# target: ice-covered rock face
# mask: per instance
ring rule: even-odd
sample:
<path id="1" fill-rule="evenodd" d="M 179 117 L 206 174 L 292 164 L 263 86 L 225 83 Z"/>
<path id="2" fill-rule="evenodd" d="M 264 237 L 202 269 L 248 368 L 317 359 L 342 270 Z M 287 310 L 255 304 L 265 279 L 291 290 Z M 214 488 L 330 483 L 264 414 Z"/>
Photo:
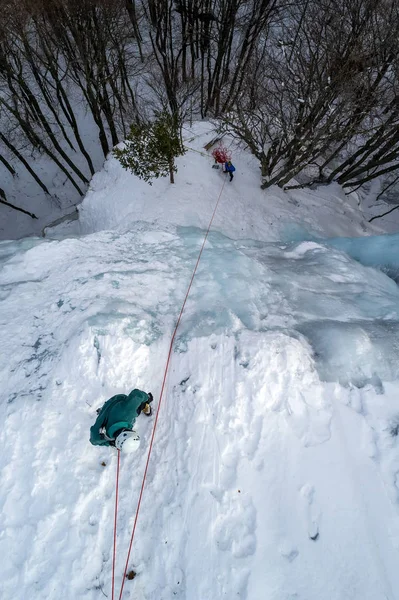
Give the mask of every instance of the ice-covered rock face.
<path id="1" fill-rule="evenodd" d="M 327 244 L 342 250 L 364 265 L 378 268 L 382 270 L 397 283 L 399 282 L 399 234 L 392 234 L 390 235 L 385 235 L 354 238 L 334 238 L 327 240 Z"/>
<path id="2" fill-rule="evenodd" d="M 283 237 L 291 243 L 294 239 L 296 244 L 300 242 L 306 242 L 303 248 L 309 247 L 310 244 L 321 244 L 341 250 L 365 266 L 371 266 L 383 271 L 397 283 L 399 279 L 399 233 L 386 235 L 381 235 L 358 237 L 339 237 L 322 239 L 306 231 L 302 226 L 291 226 L 284 227 Z"/>
<path id="3" fill-rule="evenodd" d="M 310 345 L 321 379 L 362 386 L 367 382 L 398 379 L 399 369 L 396 358 L 399 345 L 399 289 L 395 282 L 380 270 L 360 264 L 359 260 L 372 264 L 381 264 L 382 255 L 391 267 L 395 265 L 397 236 L 383 236 L 385 245 L 391 244 L 392 253 L 382 252 L 382 241 L 368 238 L 342 245 L 356 255 L 356 261 L 339 249 L 313 241 L 301 242 L 293 245 L 233 240 L 211 231 L 177 336 L 175 350 L 183 353 L 189 340 L 215 333 L 233 335 L 244 329 L 262 332 L 281 331 Z M 17 393 L 40 395 L 48 377 L 49 368 L 75 340 L 94 336 L 98 343 L 92 360 L 101 353 L 101 340 L 122 338 L 149 346 L 173 327 L 203 238 L 203 231 L 190 227 L 155 229 L 147 223 L 138 223 L 134 229 L 125 233 L 103 232 L 80 238 L 60 241 L 27 240 L 0 244 L 0 308 L 3 336 L 2 368 L 10 398 Z M 29 385 L 33 373 L 41 373 L 40 384 Z M 21 381 L 21 369 L 26 375 Z"/>
<path id="4" fill-rule="evenodd" d="M 314 240 L 288 244 L 235 240 L 211 231 L 179 328 L 166 384 L 132 559 L 138 576 L 128 594 L 146 599 L 275 598 L 340 599 L 351 595 L 366 600 L 392 597 L 399 584 L 397 571 L 399 474 L 397 444 L 399 413 L 398 376 L 399 287 L 387 275 L 348 256 L 341 250 Z M 89 446 L 89 431 L 99 406 L 109 397 L 136 387 L 153 392 L 157 406 L 171 336 L 205 233 L 192 227 L 158 227 L 143 221 L 127 232 L 105 232 L 57 241 L 34 239 L 0 244 L 0 325 L 2 336 L 0 359 L 0 458 L 2 522 L 0 596 L 20 600 L 62 597 L 66 600 L 95 600 L 111 593 L 113 512 L 116 458 L 111 449 Z M 138 451 L 122 460 L 118 524 L 117 594 L 121 582 L 122 570 L 154 420 L 139 418 L 136 423 L 142 443 Z"/>

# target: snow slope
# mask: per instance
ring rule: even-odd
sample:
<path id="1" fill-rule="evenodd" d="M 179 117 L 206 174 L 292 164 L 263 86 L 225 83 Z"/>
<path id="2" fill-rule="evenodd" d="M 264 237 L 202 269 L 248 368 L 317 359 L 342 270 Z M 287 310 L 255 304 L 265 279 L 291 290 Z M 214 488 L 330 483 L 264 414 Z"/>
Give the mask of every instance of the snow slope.
<path id="1" fill-rule="evenodd" d="M 399 600 L 399 434 L 399 412 L 397 350 L 399 346 L 399 287 L 382 269 L 395 260 L 397 236 L 385 236 L 389 249 L 375 261 L 375 238 L 364 238 L 361 255 L 352 258 L 345 250 L 322 238 L 380 232 L 364 223 L 355 206 L 346 206 L 338 188 L 287 196 L 276 190 L 264 195 L 251 177 L 251 157 L 234 150 L 236 178 L 223 188 L 221 201 L 177 335 L 130 563 L 138 576 L 125 584 L 123 598 L 150 600 L 236 598 L 251 600 Z M 116 455 L 112 449 L 91 447 L 87 437 L 97 409 L 109 396 L 138 387 L 159 396 L 170 338 L 223 177 L 199 151 L 210 135 L 207 124 L 195 125 L 189 145 L 195 148 L 183 157 L 174 189 L 162 180 L 149 187 L 121 170 L 112 158 L 95 178 L 81 211 L 81 221 L 51 232 L 53 239 L 28 239 L 0 244 L 0 323 L 3 334 L 0 367 L 1 455 L 0 597 L 9 600 L 95 600 L 111 596 L 112 544 Z M 143 443 L 135 455 L 122 457 L 117 547 L 116 598 L 119 590 L 153 422 L 140 416 L 136 424 Z"/>
<path id="2" fill-rule="evenodd" d="M 24 147 L 24 142 L 17 137 L 14 142 L 49 192 L 48 196 L 21 163 L 3 146 L 2 151 L 4 155 L 13 165 L 17 172 L 13 177 L 5 166 L 0 162 L 0 174 L 1 186 L 4 191 L 9 202 L 36 215 L 37 219 L 33 219 L 27 215 L 17 211 L 4 205 L 0 205 L 0 240 L 17 239 L 33 235 L 42 235 L 43 228 L 66 215 L 74 215 L 75 205 L 81 202 L 82 197 L 67 177 L 53 161 L 45 154 L 33 153 Z M 79 130 L 87 150 L 90 155 L 95 169 L 100 169 L 105 161 L 98 139 L 98 129 L 91 116 L 78 99 L 79 95 L 75 97 L 74 110 Z M 58 140 L 64 151 L 87 179 L 90 179 L 90 171 L 86 161 L 80 153 L 71 149 L 61 135 Z M 2 115 L 3 119 L 0 124 L 3 134 L 7 133 L 11 126 L 8 116 Z M 76 177 L 75 181 L 83 192 L 87 189 L 85 183 Z M 64 127 L 70 139 L 74 139 L 74 134 L 65 122 Z M 73 94 L 70 86 L 71 99 Z"/>
<path id="3" fill-rule="evenodd" d="M 138 220 L 163 225 L 167 223 L 200 227 L 206 229 L 222 184 L 226 177 L 220 170 L 212 169 L 213 159 L 203 148 L 204 144 L 216 136 L 215 131 L 208 122 L 196 123 L 193 130 L 184 129 L 184 137 L 187 153 L 177 160 L 178 170 L 176 187 L 170 185 L 167 179 L 155 180 L 152 186 L 133 177 L 114 158 L 109 157 L 102 170 L 94 176 L 84 202 L 79 208 L 80 215 L 79 224 L 75 222 L 62 228 L 56 228 L 56 233 L 74 233 L 85 234 L 111 228 L 121 230 Z M 232 183 L 227 180 L 223 195 L 223 207 L 217 212 L 212 228 L 234 239 L 247 238 L 265 241 L 278 241 L 284 238 L 292 239 L 297 232 L 306 230 L 321 235 L 345 235 L 350 236 L 382 231 L 381 226 L 369 224 L 360 214 L 355 196 L 346 197 L 339 186 L 334 184 L 326 188 L 320 187 L 316 191 L 304 190 L 284 192 L 276 186 L 266 191 L 260 191 L 259 162 L 247 151 L 239 150 L 227 136 L 223 143 L 233 151 L 233 161 L 236 167 L 235 177 Z"/>

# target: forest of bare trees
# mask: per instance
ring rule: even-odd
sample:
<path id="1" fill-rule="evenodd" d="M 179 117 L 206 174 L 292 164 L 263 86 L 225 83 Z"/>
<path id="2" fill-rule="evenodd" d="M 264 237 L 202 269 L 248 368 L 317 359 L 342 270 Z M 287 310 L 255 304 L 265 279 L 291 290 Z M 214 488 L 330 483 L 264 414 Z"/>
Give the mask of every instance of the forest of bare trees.
<path id="1" fill-rule="evenodd" d="M 166 0 L 3 0 L 0 18 L 0 161 L 12 179 L 23 173 L 45 196 L 51 197 L 45 178 L 35 170 L 36 158 L 45 156 L 77 194 L 83 195 L 96 168 L 93 153 L 94 146 L 100 147 L 103 157 L 126 136 L 131 124 L 147 122 L 157 110 L 167 110 L 179 119 L 215 118 L 259 159 L 262 188 L 272 185 L 290 186 L 294 177 L 300 185 L 325 184 L 336 181 L 350 191 L 379 176 L 382 192 L 394 189 L 399 177 L 399 3 L 395 0 Z M 96 132 L 94 141 L 88 134 L 88 120 Z M 2 203 L 8 202 L 7 193 L 0 184 Z"/>

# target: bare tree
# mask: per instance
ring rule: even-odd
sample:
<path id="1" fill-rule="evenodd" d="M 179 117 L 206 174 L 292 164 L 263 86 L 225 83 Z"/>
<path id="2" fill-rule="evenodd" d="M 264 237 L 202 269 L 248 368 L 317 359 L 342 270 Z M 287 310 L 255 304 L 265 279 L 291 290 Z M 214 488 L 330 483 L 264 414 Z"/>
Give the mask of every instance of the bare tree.
<path id="1" fill-rule="evenodd" d="M 396 167 L 392 162 L 396 160 L 397 77 L 392 73 L 397 59 L 398 10 L 395 2 L 388 0 L 321 1 L 304 0 L 287 9 L 278 28 L 273 28 L 266 39 L 258 45 L 249 65 L 245 87 L 247 91 L 241 95 L 224 119 L 226 125 L 239 139 L 243 140 L 260 161 L 264 187 L 277 184 L 283 187 L 294 177 L 313 164 L 317 173 L 307 181 L 323 183 L 337 179 L 343 186 L 366 180 Z"/>
<path id="2" fill-rule="evenodd" d="M 82 111 L 89 115 L 105 157 L 120 140 L 127 136 L 132 122 L 138 126 L 166 109 L 180 126 L 191 115 L 220 117 L 224 127 L 247 146 L 260 162 L 263 189 L 271 185 L 290 186 L 294 178 L 300 179 L 299 185 L 337 181 L 349 191 L 377 177 L 394 177 L 399 165 L 399 47 L 399 4 L 394 0 L 237 0 L 4 0 L 0 21 L 0 115 L 3 125 L 0 137 L 0 164 L 14 178 L 21 169 L 26 170 L 46 195 L 49 189 L 33 165 L 35 157 L 45 155 L 81 196 L 96 168 L 91 150 L 92 144 L 79 124 Z"/>
<path id="3" fill-rule="evenodd" d="M 0 116 L 3 124 L 0 140 L 1 163 L 15 177 L 19 166 L 24 166 L 47 196 L 50 191 L 32 167 L 32 158 L 45 154 L 53 162 L 79 194 L 83 195 L 95 167 L 76 113 L 77 107 L 86 105 L 98 129 L 99 140 L 105 156 L 110 148 L 126 135 L 131 121 L 137 113 L 136 98 L 132 82 L 140 59 L 136 40 L 132 40 L 131 25 L 135 12 L 131 2 L 104 0 L 6 0 L 0 16 Z M 129 4 L 131 17 L 126 9 Z"/>

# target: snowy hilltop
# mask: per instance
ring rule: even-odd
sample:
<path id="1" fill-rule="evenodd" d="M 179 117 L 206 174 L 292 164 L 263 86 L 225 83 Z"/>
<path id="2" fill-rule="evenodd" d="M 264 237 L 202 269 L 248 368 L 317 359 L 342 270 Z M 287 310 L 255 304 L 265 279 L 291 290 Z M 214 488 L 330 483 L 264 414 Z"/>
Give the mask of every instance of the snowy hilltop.
<path id="1" fill-rule="evenodd" d="M 156 410 L 172 334 L 216 201 L 220 201 L 176 335 L 129 564 L 136 576 L 124 584 L 122 599 L 159 600 L 209 600 L 237 598 L 251 600 L 399 600 L 399 371 L 397 353 L 399 346 L 399 227 L 370 225 L 359 208 L 357 195 L 345 196 L 338 184 L 310 190 L 259 189 L 257 161 L 227 138 L 236 170 L 231 183 L 203 147 L 215 134 L 208 122 L 183 129 L 187 154 L 177 159 L 176 184 L 160 178 L 151 187 L 124 170 L 111 155 L 92 180 L 77 220 L 46 230 L 46 237 L 0 242 L 0 320 L 3 336 L 0 362 L 1 458 L 0 597 L 5 600 L 98 600 L 111 597 L 116 450 L 89 445 L 89 432 L 98 408 L 111 396 L 137 388 L 153 392 Z M 138 417 L 136 426 L 142 442 L 136 454 L 121 457 L 114 596 L 118 598 L 150 441 L 155 419 Z"/>

